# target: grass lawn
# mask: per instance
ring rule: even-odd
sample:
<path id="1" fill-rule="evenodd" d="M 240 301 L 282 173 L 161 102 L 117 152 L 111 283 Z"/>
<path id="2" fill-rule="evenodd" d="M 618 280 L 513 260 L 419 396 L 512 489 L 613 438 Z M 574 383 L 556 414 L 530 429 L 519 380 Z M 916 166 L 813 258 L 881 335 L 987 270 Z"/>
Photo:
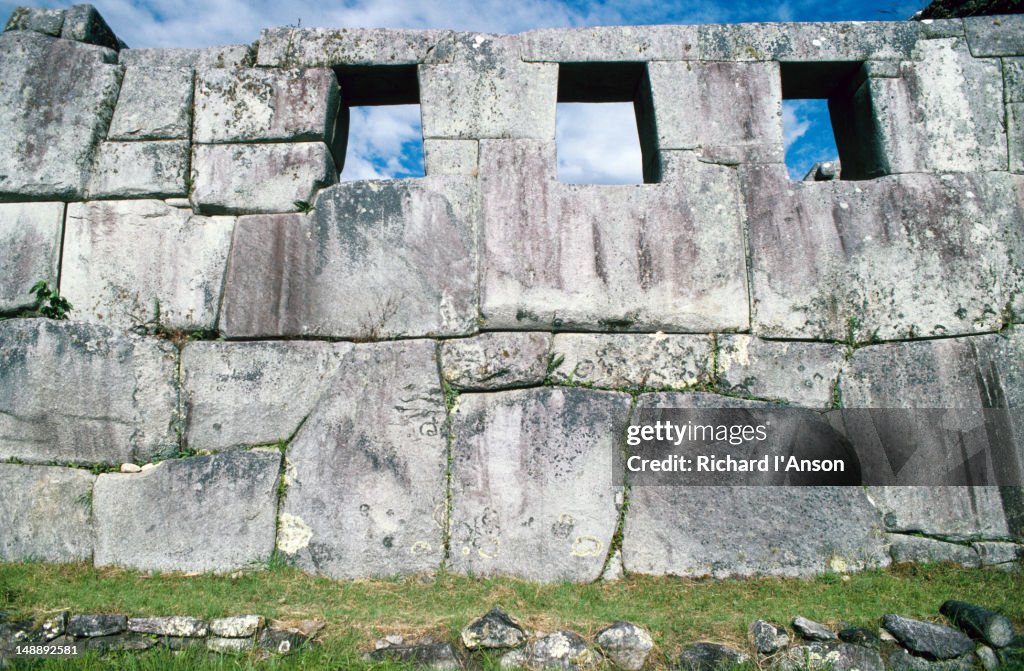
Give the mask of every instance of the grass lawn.
<path id="1" fill-rule="evenodd" d="M 129 615 L 186 615 L 209 617 L 255 613 L 272 620 L 321 620 L 327 623 L 318 638 L 318 647 L 285 657 L 259 660 L 254 656 L 179 654 L 159 650 L 94 659 L 19 663 L 17 668 L 120 669 L 301 669 L 400 668 L 362 662 L 360 657 L 381 636 L 396 632 L 409 638 L 430 633 L 455 639 L 463 626 L 495 605 L 500 605 L 527 628 L 546 631 L 568 627 L 588 637 L 613 620 L 627 620 L 647 627 L 657 646 L 651 658 L 659 669 L 667 666 L 685 643 L 706 640 L 746 647 L 746 630 L 752 620 L 762 618 L 788 625 L 796 614 L 834 626 L 846 624 L 876 628 L 880 617 L 888 612 L 942 622 L 937 609 L 949 597 L 974 602 L 1005 613 L 1019 626 L 1024 622 L 1024 573 L 1009 573 L 996 569 L 968 569 L 947 565 L 909 565 L 842 576 L 829 574 L 810 579 L 762 578 L 711 580 L 633 576 L 613 583 L 540 585 L 509 579 L 480 579 L 445 574 L 390 580 L 342 581 L 311 577 L 287 566 L 227 575 L 155 574 L 116 569 L 97 569 L 87 564 L 0 563 L 0 608 L 13 616 L 38 616 L 66 609 L 76 613 L 114 612 Z"/>

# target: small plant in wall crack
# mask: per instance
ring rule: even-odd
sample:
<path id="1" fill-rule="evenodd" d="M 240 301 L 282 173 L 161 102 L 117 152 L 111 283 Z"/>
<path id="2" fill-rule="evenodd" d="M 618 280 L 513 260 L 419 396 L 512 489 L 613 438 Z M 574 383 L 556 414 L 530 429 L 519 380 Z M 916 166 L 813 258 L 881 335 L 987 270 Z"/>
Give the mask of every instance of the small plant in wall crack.
<path id="1" fill-rule="evenodd" d="M 59 289 L 50 289 L 46 280 L 40 280 L 31 288 L 29 293 L 35 295 L 36 301 L 34 308 L 41 315 L 52 319 L 61 320 L 67 319 L 67 315 L 74 308 L 65 298 L 59 295 Z"/>

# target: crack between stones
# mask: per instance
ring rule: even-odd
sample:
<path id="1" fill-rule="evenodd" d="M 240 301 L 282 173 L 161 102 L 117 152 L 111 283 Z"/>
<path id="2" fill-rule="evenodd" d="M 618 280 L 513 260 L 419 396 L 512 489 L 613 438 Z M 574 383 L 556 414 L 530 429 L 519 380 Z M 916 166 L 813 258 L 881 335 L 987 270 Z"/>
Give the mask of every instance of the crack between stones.
<path id="1" fill-rule="evenodd" d="M 452 386 L 445 380 L 442 368 L 441 353 L 441 342 L 437 341 L 435 348 L 435 361 L 445 409 L 445 456 L 446 460 L 445 469 L 445 496 L 442 526 L 442 557 L 439 569 L 442 573 L 447 571 L 451 554 L 452 480 L 454 432 L 453 413 L 457 407 L 460 391 Z"/>
<path id="2" fill-rule="evenodd" d="M 619 508 L 615 527 L 609 548 L 595 583 L 603 580 L 616 554 L 619 554 L 623 575 L 625 575 L 625 568 L 622 555 L 622 545 L 630 499 L 630 489 L 626 469 L 623 468 L 622 473 L 623 480 L 622 485 L 622 502 Z M 633 418 L 639 394 L 632 394 L 624 431 L 628 430 Z M 623 467 L 629 454 L 625 432 L 620 438 L 620 450 Z"/>
<path id="3" fill-rule="evenodd" d="M 975 549 L 975 544 L 986 542 L 1002 542 L 1022 545 L 1022 539 L 1011 535 L 951 535 L 911 530 L 890 530 L 886 529 L 885 533 L 910 537 L 927 539 Z"/>

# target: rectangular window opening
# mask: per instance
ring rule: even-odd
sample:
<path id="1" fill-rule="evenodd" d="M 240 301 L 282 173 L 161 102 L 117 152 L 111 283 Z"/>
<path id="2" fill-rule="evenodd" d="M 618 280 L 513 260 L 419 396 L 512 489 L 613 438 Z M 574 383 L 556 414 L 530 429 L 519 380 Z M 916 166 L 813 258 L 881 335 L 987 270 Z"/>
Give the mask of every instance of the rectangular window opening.
<path id="1" fill-rule="evenodd" d="M 424 177 L 425 173 L 423 159 L 423 143 L 418 82 L 415 64 L 399 66 L 340 66 L 335 68 L 341 91 L 341 106 L 335 131 L 337 155 L 345 156 L 339 177 L 343 181 Z"/>
<path id="2" fill-rule="evenodd" d="M 636 184 L 657 181 L 655 139 L 650 101 L 650 88 L 644 63 L 623 62 L 619 63 L 560 63 L 559 68 L 556 127 L 557 174 L 560 182 L 582 184 Z"/>
<path id="3" fill-rule="evenodd" d="M 880 147 L 875 139 L 878 135 L 874 126 L 870 93 L 862 62 L 802 62 L 780 64 L 783 104 L 782 117 L 786 164 L 792 179 L 809 181 L 846 180 L 863 180 L 887 174 Z"/>

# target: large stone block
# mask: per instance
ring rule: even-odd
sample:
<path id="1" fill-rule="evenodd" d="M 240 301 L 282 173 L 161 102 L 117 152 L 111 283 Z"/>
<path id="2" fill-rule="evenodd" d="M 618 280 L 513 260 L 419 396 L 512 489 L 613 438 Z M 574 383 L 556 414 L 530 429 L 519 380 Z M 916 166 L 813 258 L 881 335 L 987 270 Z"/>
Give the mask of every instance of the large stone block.
<path id="1" fill-rule="evenodd" d="M 274 547 L 276 496 L 281 456 L 276 449 L 230 452 L 208 456 L 168 460 L 142 473 L 101 475 L 94 486 L 93 505 L 96 542 L 94 560 L 97 566 L 122 566 L 145 570 L 218 571 L 249 567 L 269 559 Z"/>
<path id="2" fill-rule="evenodd" d="M 1002 59 L 1002 66 L 1004 85 L 1004 99 L 1006 103 L 1015 102 L 1024 102 L 1024 57 L 1006 58 Z"/>
<path id="3" fill-rule="evenodd" d="M 1009 169 L 1012 173 L 1024 174 L 1024 103 L 1011 103 L 1006 105 L 1008 149 Z"/>
<path id="4" fill-rule="evenodd" d="M 557 334 L 553 339 L 551 380 L 555 382 L 619 389 L 676 389 L 711 383 L 713 375 L 712 357 L 713 341 L 710 336 L 697 335 L 635 334 Z"/>
<path id="5" fill-rule="evenodd" d="M 836 344 L 769 341 L 746 335 L 718 335 L 717 370 L 721 387 L 726 391 L 762 398 L 783 401 L 796 406 L 815 408 L 827 408 L 833 405 L 833 391 L 844 360 L 845 348 Z"/>
<path id="6" fill-rule="evenodd" d="M 180 68 L 234 68 L 251 67 L 256 56 L 249 45 L 227 45 L 207 48 L 146 48 L 122 49 L 118 55 L 120 64 L 132 67 L 148 68 L 157 67 Z"/>
<path id="7" fill-rule="evenodd" d="M 90 198 L 163 198 L 187 195 L 187 180 L 189 173 L 190 147 L 188 141 L 155 141 L 151 142 L 105 142 L 100 144 L 87 191 Z"/>
<path id="8" fill-rule="evenodd" d="M 108 64 L 106 49 L 24 31 L 0 33 L 0 72 L 4 73 L 0 88 L 0 200 L 49 199 L 75 199 L 83 196 L 95 148 L 105 133 L 117 98 L 122 72 L 119 66 Z"/>
<path id="9" fill-rule="evenodd" d="M 286 452 L 288 491 L 280 516 L 277 548 L 309 571 L 340 578 L 398 575 L 438 569 L 444 554 L 447 455 L 445 407 L 435 360 L 435 344 L 427 340 L 358 345 L 344 358 L 338 373 Z"/>
<path id="10" fill-rule="evenodd" d="M 257 65 L 263 67 L 332 67 L 342 65 L 406 65 L 424 62 L 441 41 L 452 34 L 446 30 L 362 29 L 320 29 L 272 28 L 264 30 L 260 33 Z"/>
<path id="11" fill-rule="evenodd" d="M 488 390 L 540 385 L 544 382 L 549 370 L 551 343 L 551 335 L 542 333 L 485 333 L 471 338 L 446 340 L 440 343 L 439 350 L 441 373 L 445 380 L 454 387 L 461 390 Z"/>
<path id="12" fill-rule="evenodd" d="M 478 140 L 434 140 L 423 140 L 423 157 L 425 173 L 430 176 L 443 175 L 457 175 L 478 176 Z"/>
<path id="13" fill-rule="evenodd" d="M 460 398 L 453 426 L 450 567 L 457 572 L 480 576 L 509 575 L 537 581 L 594 581 L 600 576 L 617 523 L 616 500 L 622 489 L 613 483 L 613 469 L 628 419 L 631 400 L 627 394 L 579 389 L 544 388 L 487 394 L 464 394 Z"/>
<path id="14" fill-rule="evenodd" d="M 104 463 L 142 462 L 177 450 L 177 351 L 170 343 L 121 334 L 102 327 L 43 319 L 0 321 L 0 459 L 14 458 L 37 462 L 59 461 L 89 464 Z"/>
<path id="15" fill-rule="evenodd" d="M 247 445 L 266 444 L 289 438 L 295 433 L 337 371 L 343 357 L 353 346 L 344 343 L 296 342 L 193 342 L 183 348 L 181 357 L 182 389 L 188 409 L 186 435 L 187 444 L 193 449 L 216 450 Z"/>
<path id="16" fill-rule="evenodd" d="M 803 23 L 715 24 L 699 26 L 698 48 L 701 58 L 711 61 L 763 61 L 814 62 L 878 60 L 909 58 L 917 42 L 921 26 L 914 22 L 872 22 Z"/>
<path id="17" fill-rule="evenodd" d="M 1001 16 L 988 16 L 966 17 L 963 21 L 967 39 L 971 53 L 974 57 L 1024 55 L 1024 16 L 1018 15 L 1005 15 Z"/>
<path id="18" fill-rule="evenodd" d="M 211 329 L 215 327 L 220 293 L 234 222 L 234 217 L 202 217 L 192 215 L 190 211 L 171 207 L 161 201 L 142 200 L 138 201 L 104 201 L 69 204 L 66 227 L 62 273 L 62 291 L 75 307 L 74 318 L 124 327 L 147 325 L 183 329 Z"/>
<path id="19" fill-rule="evenodd" d="M 286 336 L 309 335 L 371 339 L 401 336 L 462 335 L 472 332 L 477 326 L 476 191 L 474 180 L 462 177 L 376 182 L 347 182 L 320 193 L 314 213 L 308 216 L 240 217 L 229 264 L 221 329 L 230 337 Z"/>
<path id="20" fill-rule="evenodd" d="M 665 25 L 649 26 L 607 26 L 572 29 L 544 29 L 525 32 L 518 35 L 521 57 L 525 61 L 557 62 L 623 62 L 695 60 L 700 57 L 698 47 L 698 27 L 687 25 L 671 26 Z"/>
<path id="21" fill-rule="evenodd" d="M 121 48 L 122 44 L 96 9 L 91 4 L 76 4 L 66 9 L 61 32 L 61 37 L 65 40 L 70 40 L 102 46 L 116 51 Z"/>
<path id="22" fill-rule="evenodd" d="M 44 560 L 49 561 L 82 561 L 90 558 L 93 546 L 90 504 L 95 476 L 85 470 L 59 467 L 0 464 L 0 534 L 0 561 Z"/>
<path id="23" fill-rule="evenodd" d="M 18 30 L 32 31 L 56 37 L 60 37 L 65 15 L 65 10 L 35 8 L 19 6 L 14 9 L 4 28 L 5 31 Z"/>
<path id="24" fill-rule="evenodd" d="M 23 203 L 19 204 L 0 204 L 0 247 L 4 252 L 0 257 L 0 314 L 34 306 L 35 298 L 28 292 L 37 281 L 44 281 L 51 287 L 56 287 L 64 216 L 64 203 Z"/>
<path id="25" fill-rule="evenodd" d="M 1024 272 L 1018 259 L 1024 258 L 1024 233 L 1018 223 L 1024 218 L 1024 193 L 1006 173 L 937 176 L 922 174 L 891 176 L 868 181 L 790 182 L 782 168 L 755 166 L 743 170 L 750 240 L 753 330 L 765 337 L 869 340 L 963 334 L 1000 329 L 1005 309 L 1024 282 Z"/>
<path id="26" fill-rule="evenodd" d="M 193 92 L 193 70 L 187 67 L 127 67 L 107 136 L 108 140 L 186 140 L 190 138 Z"/>
<path id="27" fill-rule="evenodd" d="M 904 533 L 922 533 L 955 540 L 990 538 L 1004 538 L 1009 533 L 1005 517 L 1002 498 L 998 487 L 963 487 L 888 486 L 868 488 L 867 495 L 882 515 L 887 530 Z"/>
<path id="28" fill-rule="evenodd" d="M 699 162 L 695 157 L 677 157 L 670 180 L 662 184 L 635 186 L 562 185 L 555 180 L 553 145 L 530 141 L 481 141 L 481 180 L 485 252 L 483 261 L 482 312 L 488 328 L 527 329 L 543 328 L 690 331 L 744 330 L 749 324 L 744 247 L 738 203 L 739 192 L 734 169 Z"/>
<path id="29" fill-rule="evenodd" d="M 192 166 L 192 188 L 190 199 L 195 209 L 210 214 L 294 212 L 311 203 L 319 190 L 337 181 L 337 170 L 327 145 L 319 142 L 264 144 L 198 145 L 193 147 Z"/>
<path id="30" fill-rule="evenodd" d="M 528 138 L 554 140 L 558 73 L 558 65 L 549 63 L 524 63 L 519 58 L 515 38 L 489 35 L 462 35 L 452 47 L 454 56 L 451 63 L 419 66 L 420 96 L 424 138 L 474 139 L 485 138 Z"/>

